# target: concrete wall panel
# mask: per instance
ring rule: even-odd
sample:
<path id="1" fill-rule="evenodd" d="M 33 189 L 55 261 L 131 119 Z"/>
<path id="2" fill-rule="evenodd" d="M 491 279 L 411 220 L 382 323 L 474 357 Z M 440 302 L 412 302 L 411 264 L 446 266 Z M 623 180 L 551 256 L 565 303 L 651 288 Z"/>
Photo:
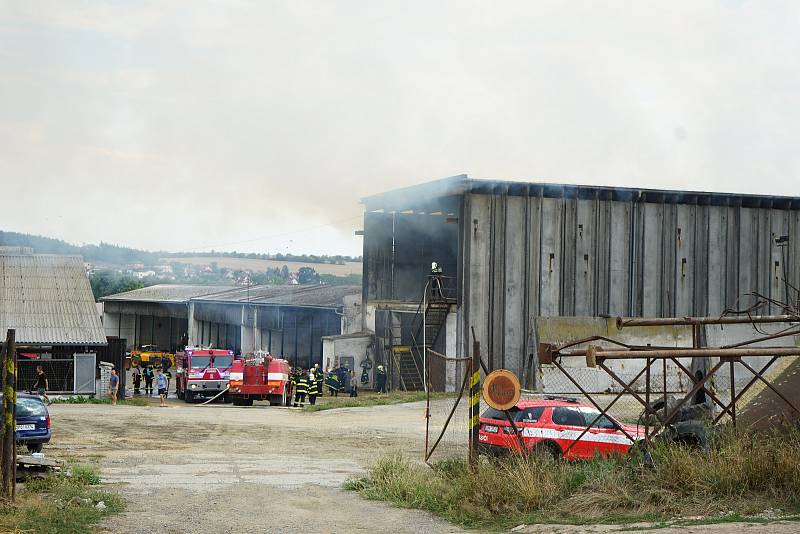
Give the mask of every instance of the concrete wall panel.
<path id="1" fill-rule="evenodd" d="M 696 221 L 696 206 L 688 205 L 678 205 L 676 212 L 677 219 L 676 234 L 674 242 L 675 248 L 674 278 L 675 282 L 675 316 L 688 316 L 693 315 L 695 302 L 694 297 L 694 275 L 699 259 L 695 252 L 695 244 L 697 228 Z"/>
<path id="2" fill-rule="evenodd" d="M 665 206 L 658 204 L 646 204 L 644 208 L 644 213 L 642 251 L 643 278 L 639 280 L 642 291 L 642 311 L 644 316 L 657 316 L 661 314 L 664 291 L 663 271 L 664 263 L 662 258 L 663 246 L 663 234 L 665 222 Z"/>
<path id="3" fill-rule="evenodd" d="M 471 331 L 473 327 L 477 338 L 484 344 L 489 342 L 490 314 L 498 312 L 490 307 L 490 272 L 491 214 L 490 197 L 483 195 L 470 195 L 468 205 L 468 215 L 465 221 L 467 232 L 469 236 L 467 263 L 468 283 L 468 293 L 465 301 L 469 303 L 465 317 L 467 323 L 463 329 L 466 347 L 472 347 Z"/>
<path id="4" fill-rule="evenodd" d="M 570 277 L 574 280 L 573 307 L 571 315 L 584 316 L 596 316 L 596 307 L 597 293 L 595 285 L 596 281 L 597 257 L 597 240 L 598 230 L 597 224 L 598 204 L 593 200 L 576 200 L 577 208 L 576 225 L 572 232 L 574 243 L 573 270 Z"/>
<path id="5" fill-rule="evenodd" d="M 465 214 L 461 229 L 465 296 L 457 314 L 460 343 L 455 346 L 471 347 L 471 326 L 482 344 L 485 361 L 493 368 L 504 366 L 519 373 L 529 387 L 534 383 L 529 355 L 536 352 L 538 340 L 534 325 L 537 317 L 617 315 L 640 315 L 648 317 L 718 314 L 731 307 L 744 308 L 751 302 L 744 294 L 757 289 L 771 296 L 783 296 L 785 290 L 775 282 L 775 261 L 779 262 L 779 281 L 785 260 L 791 279 L 797 279 L 800 268 L 800 244 L 790 241 L 786 261 L 773 240 L 780 235 L 800 235 L 800 212 L 736 206 L 717 206 L 581 198 L 546 198 L 542 196 L 512 196 L 499 192 L 495 194 L 472 194 L 465 198 Z"/>
<path id="6" fill-rule="evenodd" d="M 491 196 L 490 254 L 489 299 L 491 303 L 491 309 L 496 311 L 489 316 L 490 327 L 489 336 L 484 342 L 492 369 L 504 367 L 505 350 L 505 318 L 503 312 L 506 308 L 505 299 L 506 289 L 506 272 L 505 265 L 509 263 L 514 264 L 513 258 L 509 257 L 506 243 L 507 233 L 507 222 L 506 218 L 508 197 L 503 195 Z"/>
<path id="7" fill-rule="evenodd" d="M 561 199 L 545 198 L 541 200 L 542 206 L 541 251 L 540 265 L 541 275 L 539 315 L 546 316 L 560 316 L 561 267 L 563 263 L 562 236 L 562 229 L 564 213 L 564 205 Z"/>
<path id="8" fill-rule="evenodd" d="M 708 207 L 707 226 L 708 231 L 707 246 L 707 268 L 706 272 L 707 294 L 706 313 L 719 313 L 726 308 L 726 294 L 728 267 L 727 262 L 728 231 L 727 218 L 727 207 Z M 697 251 L 702 254 L 702 247 Z"/>
<path id="9" fill-rule="evenodd" d="M 758 249 L 758 210 L 751 208 L 740 209 L 738 245 L 739 301 L 738 308 L 743 309 L 752 305 L 756 300 L 748 294 L 758 290 L 758 263 L 757 259 Z"/>
<path id="10" fill-rule="evenodd" d="M 503 367 L 521 368 L 523 360 L 524 340 L 526 333 L 526 316 L 524 312 L 526 262 L 526 258 L 529 236 L 525 231 L 527 216 L 527 199 L 523 197 L 509 197 L 505 213 L 505 261 L 500 263 L 501 267 L 504 262 L 504 285 L 502 289 L 503 297 L 503 339 L 501 340 L 503 349 Z"/>
<path id="11" fill-rule="evenodd" d="M 773 299 L 784 302 L 786 301 L 786 286 L 784 282 L 784 270 L 788 265 L 784 266 L 788 251 L 776 243 L 776 239 L 784 235 L 789 235 L 789 218 L 790 212 L 782 211 L 771 211 L 770 216 L 769 253 L 764 255 L 769 258 L 767 268 L 767 274 L 769 287 L 769 291 L 768 295 Z M 775 314 L 784 312 L 781 307 L 774 304 L 770 306 L 770 313 Z"/>
<path id="12" fill-rule="evenodd" d="M 613 315 L 629 315 L 630 280 L 631 276 L 633 240 L 631 238 L 632 227 L 631 222 L 631 207 L 629 203 L 615 202 L 606 202 L 610 210 L 610 224 L 607 238 L 609 270 L 608 295 L 607 300 L 609 304 L 606 313 Z"/>

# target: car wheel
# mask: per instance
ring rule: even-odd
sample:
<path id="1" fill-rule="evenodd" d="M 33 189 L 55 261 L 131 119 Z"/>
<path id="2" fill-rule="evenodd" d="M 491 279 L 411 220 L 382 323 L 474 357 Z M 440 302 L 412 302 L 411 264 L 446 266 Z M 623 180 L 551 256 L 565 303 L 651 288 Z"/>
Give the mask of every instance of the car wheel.
<path id="1" fill-rule="evenodd" d="M 185 393 L 185 398 L 184 400 L 188 403 L 192 403 L 194 400 L 194 393 L 190 391 L 187 390 Z"/>
<path id="2" fill-rule="evenodd" d="M 39 443 L 31 443 L 33 444 L 28 444 L 27 447 L 28 451 L 32 453 L 37 453 L 41 452 L 43 448 L 43 444 Z"/>
<path id="3" fill-rule="evenodd" d="M 547 441 L 545 442 L 541 442 L 533 447 L 532 452 L 535 456 L 541 459 L 546 459 L 557 460 L 561 458 L 562 454 L 561 448 L 557 444 Z"/>

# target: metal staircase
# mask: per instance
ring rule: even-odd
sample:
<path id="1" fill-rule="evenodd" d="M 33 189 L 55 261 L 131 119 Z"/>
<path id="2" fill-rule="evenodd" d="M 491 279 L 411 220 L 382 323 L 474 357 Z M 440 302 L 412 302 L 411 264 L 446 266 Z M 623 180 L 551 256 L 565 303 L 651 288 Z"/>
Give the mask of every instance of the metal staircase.
<path id="1" fill-rule="evenodd" d="M 445 277 L 440 277 L 436 286 L 432 287 L 430 279 L 426 285 L 423 298 L 418 307 L 412 324 L 411 335 L 412 345 L 394 345 L 390 348 L 395 366 L 399 373 L 400 383 L 401 388 L 407 391 L 419 391 L 425 389 L 424 378 L 425 350 L 434 346 L 445 324 L 451 305 L 456 302 L 455 294 L 445 290 L 442 281 Z"/>

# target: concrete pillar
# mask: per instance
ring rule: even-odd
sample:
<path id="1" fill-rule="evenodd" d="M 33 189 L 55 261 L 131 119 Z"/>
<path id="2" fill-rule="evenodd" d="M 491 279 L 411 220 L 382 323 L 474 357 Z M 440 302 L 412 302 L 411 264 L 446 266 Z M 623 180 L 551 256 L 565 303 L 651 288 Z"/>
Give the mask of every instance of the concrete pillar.
<path id="1" fill-rule="evenodd" d="M 252 328 L 254 344 L 254 351 L 263 350 L 263 346 L 261 332 L 258 326 L 258 308 L 254 308 L 252 314 L 253 312 L 253 319 Z"/>
<path id="2" fill-rule="evenodd" d="M 195 305 L 192 301 L 188 305 L 188 328 L 189 346 L 198 346 L 200 343 L 198 337 L 200 332 L 199 323 L 195 318 Z"/>
<path id="3" fill-rule="evenodd" d="M 255 345 L 253 321 L 254 311 L 249 306 L 243 305 L 241 308 L 241 319 L 240 323 L 241 335 L 241 354 L 253 353 L 255 349 Z"/>

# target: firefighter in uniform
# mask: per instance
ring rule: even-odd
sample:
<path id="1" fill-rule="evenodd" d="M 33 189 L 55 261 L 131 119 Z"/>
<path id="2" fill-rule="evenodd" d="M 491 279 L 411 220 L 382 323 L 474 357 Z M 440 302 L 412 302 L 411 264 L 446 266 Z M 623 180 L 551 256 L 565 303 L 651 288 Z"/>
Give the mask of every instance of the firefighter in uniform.
<path id="1" fill-rule="evenodd" d="M 383 366 L 379 365 L 377 368 L 376 378 L 376 382 L 377 388 L 380 393 L 386 393 L 387 374 Z"/>
<path id="2" fill-rule="evenodd" d="M 305 404 L 306 398 L 308 391 L 309 385 L 307 375 L 300 370 L 297 376 L 295 387 L 295 398 L 293 406 L 296 407 L 301 407 Z"/>
<path id="3" fill-rule="evenodd" d="M 341 387 L 338 376 L 334 370 L 330 370 L 327 377 L 326 382 L 327 387 L 328 385 L 330 395 L 338 397 L 338 392 L 340 391 Z"/>
<path id="4" fill-rule="evenodd" d="M 309 371 L 308 378 L 309 383 L 308 390 L 309 401 L 310 405 L 314 405 L 319 392 L 319 382 L 316 378 L 316 375 L 313 369 Z"/>
<path id="5" fill-rule="evenodd" d="M 145 392 L 148 397 L 152 395 L 153 387 L 154 371 L 150 365 L 145 365 L 142 372 L 144 378 L 145 386 Z"/>
<path id="6" fill-rule="evenodd" d="M 317 389 L 317 395 L 322 397 L 323 393 L 323 384 L 325 375 L 324 371 L 320 368 L 319 364 L 315 364 L 313 369 L 314 375 L 314 379 L 316 383 Z"/>
<path id="7" fill-rule="evenodd" d="M 442 287 L 442 279 L 443 271 L 441 266 L 436 262 L 432 262 L 431 266 L 430 279 L 430 285 L 431 295 L 436 298 L 444 299 Z"/>

